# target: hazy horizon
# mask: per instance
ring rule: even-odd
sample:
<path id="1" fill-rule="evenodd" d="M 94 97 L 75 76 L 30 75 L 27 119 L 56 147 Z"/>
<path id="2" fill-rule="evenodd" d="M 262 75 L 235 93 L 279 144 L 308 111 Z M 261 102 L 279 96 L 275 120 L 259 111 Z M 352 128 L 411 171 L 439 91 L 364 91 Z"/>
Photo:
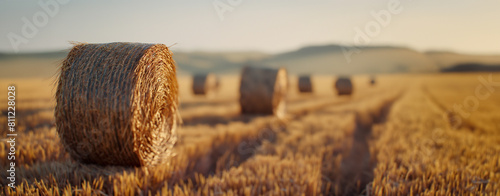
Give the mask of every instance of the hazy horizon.
<path id="1" fill-rule="evenodd" d="M 305 45 L 297 47 L 286 49 L 282 51 L 275 51 L 267 52 L 269 51 L 249 50 L 244 49 L 238 50 L 223 50 L 225 49 L 217 50 L 188 49 L 179 49 L 174 46 L 176 45 L 170 46 L 166 45 L 174 52 L 187 53 L 206 53 L 215 54 L 222 53 L 220 54 L 243 53 L 259 53 L 267 55 L 275 55 L 293 52 L 304 48 L 311 47 L 331 46 L 334 45 L 350 47 L 356 47 L 360 48 L 365 47 L 391 47 L 404 49 L 408 49 L 423 53 L 433 52 L 437 52 L 454 53 L 464 55 L 487 56 L 500 56 L 500 51 L 493 53 L 482 53 L 466 52 L 451 50 L 420 50 L 410 47 L 411 46 L 382 44 L 378 45 L 366 45 L 362 46 L 346 45 L 342 45 L 338 43 L 327 43 L 323 44 L 315 44 Z M 20 54 L 18 55 L 29 54 L 37 54 L 67 52 L 72 48 L 72 44 L 68 44 L 68 46 L 64 48 L 56 49 L 25 51 L 16 52 L 12 51 L 0 51 L 0 54 L 13 55 Z"/>

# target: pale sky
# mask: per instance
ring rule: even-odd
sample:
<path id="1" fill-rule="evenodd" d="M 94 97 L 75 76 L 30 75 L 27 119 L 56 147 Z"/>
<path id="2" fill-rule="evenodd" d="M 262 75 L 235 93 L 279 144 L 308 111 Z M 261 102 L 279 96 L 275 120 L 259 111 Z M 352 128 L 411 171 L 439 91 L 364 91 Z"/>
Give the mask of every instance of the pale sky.
<path id="1" fill-rule="evenodd" d="M 0 0 L 0 52 L 24 52 L 57 50 L 69 48 L 71 41 L 95 43 L 108 42 L 136 42 L 163 43 L 175 50 L 192 51 L 259 51 L 275 53 L 298 49 L 303 46 L 329 44 L 353 44 L 357 34 L 355 28 L 365 32 L 367 26 L 376 24 L 381 29 L 371 28 L 375 32 L 369 38 L 369 45 L 394 45 L 410 47 L 421 51 L 432 50 L 449 50 L 466 53 L 500 54 L 500 0 L 376 0 L 252 0 L 188 0 L 136 1 L 68 0 L 60 0 L 57 10 L 53 5 L 46 11 L 40 4 L 59 2 L 55 0 Z M 398 14 L 392 14 L 389 22 L 385 25 L 379 24 L 370 12 L 388 11 L 388 3 L 393 2 L 400 2 Z M 214 4 L 231 9 L 222 14 L 222 21 Z M 31 23 L 35 28 L 36 32 L 26 30 Z M 10 43 L 14 36 L 17 43 Z"/>

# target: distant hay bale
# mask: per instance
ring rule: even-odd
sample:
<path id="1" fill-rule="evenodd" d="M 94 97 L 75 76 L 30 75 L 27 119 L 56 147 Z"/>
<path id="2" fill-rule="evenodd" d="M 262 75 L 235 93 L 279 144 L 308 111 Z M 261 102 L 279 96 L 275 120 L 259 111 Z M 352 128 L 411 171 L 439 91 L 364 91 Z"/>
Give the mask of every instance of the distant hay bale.
<path id="1" fill-rule="evenodd" d="M 305 76 L 300 76 L 298 80 L 298 86 L 299 92 L 304 93 L 309 93 L 313 91 L 312 83 L 311 81 L 311 77 L 308 75 L 303 75 Z"/>
<path id="2" fill-rule="evenodd" d="M 219 90 L 220 88 L 220 84 L 221 86 L 220 82 L 220 78 L 218 77 L 216 77 L 216 89 Z"/>
<path id="3" fill-rule="evenodd" d="M 240 100 L 241 112 L 245 114 L 272 114 L 280 118 L 284 117 L 286 112 L 286 98 L 288 87 L 288 78 L 286 70 L 283 68 L 277 69 L 253 67 L 246 66 L 243 70 L 241 75 L 240 94 Z"/>
<path id="4" fill-rule="evenodd" d="M 375 85 L 376 83 L 376 81 L 375 76 L 371 76 L 370 79 L 370 83 L 371 85 Z"/>
<path id="5" fill-rule="evenodd" d="M 62 63 L 56 95 L 57 104 L 55 110 L 56 128 L 62 143 L 73 159 L 86 163 L 102 165 L 142 166 L 158 164 L 172 155 L 171 149 L 176 141 L 176 131 L 177 123 L 180 119 L 178 115 L 178 87 L 175 63 L 172 58 L 172 54 L 166 46 L 161 44 L 121 43 L 109 43 L 105 44 L 76 44 Z"/>
<path id="6" fill-rule="evenodd" d="M 350 78 L 348 77 L 340 77 L 336 80 L 335 85 L 335 86 L 338 95 L 351 95 L 353 90 L 353 86 Z"/>
<path id="7" fill-rule="evenodd" d="M 219 85 L 219 81 L 218 77 L 213 74 L 198 74 L 193 76 L 192 90 L 195 95 L 205 95 L 209 96 L 214 94 L 218 89 Z"/>

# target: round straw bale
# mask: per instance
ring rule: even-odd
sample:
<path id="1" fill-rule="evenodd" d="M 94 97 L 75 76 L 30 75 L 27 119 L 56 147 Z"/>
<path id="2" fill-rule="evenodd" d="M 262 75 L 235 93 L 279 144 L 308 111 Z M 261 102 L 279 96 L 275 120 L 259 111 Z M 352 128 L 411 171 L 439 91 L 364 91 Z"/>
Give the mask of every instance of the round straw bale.
<path id="1" fill-rule="evenodd" d="M 376 81 L 375 76 L 371 76 L 370 79 L 370 83 L 371 85 L 375 85 L 376 83 Z"/>
<path id="2" fill-rule="evenodd" d="M 205 95 L 209 96 L 215 93 L 218 89 L 219 84 L 218 77 L 213 74 L 198 74 L 193 76 L 193 80 L 192 89 L 194 94 L 197 95 Z"/>
<path id="3" fill-rule="evenodd" d="M 283 68 L 277 69 L 254 67 L 246 66 L 243 70 L 241 75 L 240 92 L 240 100 L 241 112 L 245 114 L 272 114 L 280 118 L 284 117 L 286 112 L 286 98 L 288 87 L 288 78 L 286 70 Z"/>
<path id="4" fill-rule="evenodd" d="M 304 93 L 309 93 L 313 91 L 311 79 L 312 78 L 308 75 L 303 75 L 305 76 L 300 76 L 298 80 L 298 84 L 299 92 Z"/>
<path id="5" fill-rule="evenodd" d="M 159 164 L 172 154 L 171 150 L 176 140 L 176 131 L 177 123 L 180 119 L 177 111 L 178 107 L 178 87 L 175 63 L 172 58 L 172 54 L 166 46 L 161 44 L 121 43 L 109 43 L 105 44 L 76 44 L 62 63 L 56 94 L 56 100 L 57 104 L 55 110 L 56 128 L 62 143 L 72 158 L 81 162 L 102 165 L 142 166 Z"/>
<path id="6" fill-rule="evenodd" d="M 221 86 L 220 82 L 220 78 L 218 77 L 216 77 L 216 89 L 219 90 L 220 88 L 220 84 Z"/>
<path id="7" fill-rule="evenodd" d="M 335 86 L 338 95 L 351 95 L 353 90 L 353 86 L 350 78 L 348 77 L 340 77 L 336 80 L 335 85 Z"/>

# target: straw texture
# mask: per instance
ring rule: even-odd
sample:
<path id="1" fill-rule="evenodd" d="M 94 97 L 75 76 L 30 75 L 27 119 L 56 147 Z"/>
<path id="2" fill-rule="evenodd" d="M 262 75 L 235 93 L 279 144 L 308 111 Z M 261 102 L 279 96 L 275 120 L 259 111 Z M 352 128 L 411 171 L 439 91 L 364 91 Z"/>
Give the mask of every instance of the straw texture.
<path id="1" fill-rule="evenodd" d="M 193 76 L 193 80 L 192 89 L 194 94 L 197 95 L 205 95 L 210 96 L 214 94 L 218 89 L 219 85 L 219 81 L 218 77 L 213 74 L 198 74 Z"/>
<path id="2" fill-rule="evenodd" d="M 305 76 L 300 76 L 298 80 L 298 86 L 299 92 L 304 93 L 311 93 L 313 90 L 311 79 L 311 77 L 307 75 L 303 75 Z"/>
<path id="3" fill-rule="evenodd" d="M 272 114 L 280 118 L 284 117 L 286 113 L 286 98 L 288 87 L 288 78 L 286 70 L 284 68 L 276 69 L 253 67 L 248 66 L 243 69 L 241 76 L 240 91 L 240 100 L 241 112 L 245 114 Z"/>
<path id="4" fill-rule="evenodd" d="M 172 54 L 164 44 L 118 43 L 106 44 L 76 44 L 63 62 L 57 87 L 55 115 L 57 131 L 63 144 L 73 159 L 86 163 L 105 165 L 143 166 L 159 164 L 172 154 L 171 149 L 176 141 L 176 129 L 177 123 L 180 119 L 177 112 L 178 98 L 178 88 L 175 63 L 172 58 Z"/>
<path id="5" fill-rule="evenodd" d="M 350 78 L 348 77 L 340 77 L 336 80 L 335 85 L 335 86 L 338 95 L 351 95 L 353 91 L 353 86 Z"/>

